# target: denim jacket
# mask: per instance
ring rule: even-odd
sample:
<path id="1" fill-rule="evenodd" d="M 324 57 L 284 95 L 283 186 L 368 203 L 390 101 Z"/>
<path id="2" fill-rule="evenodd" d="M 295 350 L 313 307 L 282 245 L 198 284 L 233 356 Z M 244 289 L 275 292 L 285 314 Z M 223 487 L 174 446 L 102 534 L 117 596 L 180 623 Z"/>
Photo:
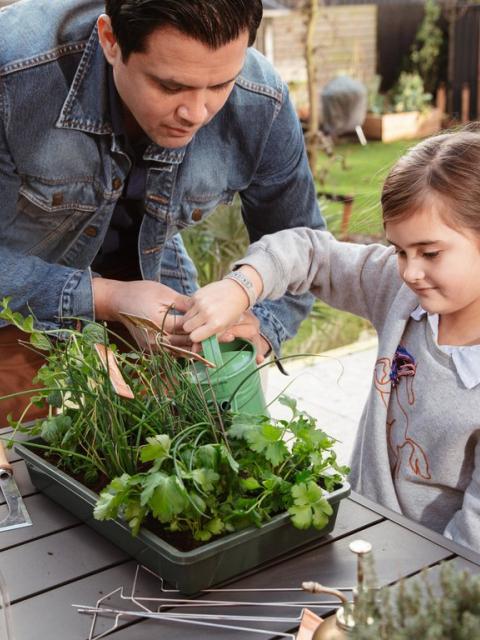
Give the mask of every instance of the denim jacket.
<path id="1" fill-rule="evenodd" d="M 12 296 L 12 307 L 24 313 L 33 312 L 41 328 L 67 327 L 72 317 L 94 318 L 90 264 L 99 250 L 131 164 L 113 131 L 108 105 L 107 64 L 99 44 L 95 21 L 103 9 L 103 2 L 71 0 L 23 0 L 0 11 L 1 46 L 0 51 L 0 297 Z M 143 220 L 137 240 L 142 277 L 160 282 L 189 295 L 196 289 L 196 269 L 184 249 L 179 232 L 200 221 L 220 204 L 230 204 L 236 193 L 240 194 L 243 216 L 251 241 L 286 227 L 307 226 L 317 228 L 323 226 L 304 149 L 302 131 L 283 82 L 259 52 L 249 48 L 244 68 L 224 108 L 183 148 L 169 149 L 150 144 L 143 155 L 148 164 Z M 261 323 L 261 330 L 278 353 L 282 341 L 292 336 L 310 309 L 312 298 L 308 295 L 259 304 L 253 309 Z"/>

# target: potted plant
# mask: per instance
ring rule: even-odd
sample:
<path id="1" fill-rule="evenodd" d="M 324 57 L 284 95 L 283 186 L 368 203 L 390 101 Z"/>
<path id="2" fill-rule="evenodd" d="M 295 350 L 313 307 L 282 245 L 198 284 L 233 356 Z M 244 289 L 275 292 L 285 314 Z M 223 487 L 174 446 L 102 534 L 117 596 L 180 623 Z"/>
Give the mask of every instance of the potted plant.
<path id="1" fill-rule="evenodd" d="M 423 81 L 418 73 L 412 73 L 402 72 L 396 85 L 387 95 L 379 94 L 379 77 L 371 88 L 369 98 L 369 110 L 362 127 L 366 137 L 370 139 L 377 139 L 386 142 L 402 139 L 409 139 L 423 137 L 437 133 L 441 128 L 443 115 L 440 109 L 431 106 L 432 95 L 424 91 Z"/>
<path id="2" fill-rule="evenodd" d="M 353 612 L 355 624 L 348 637 L 354 640 L 409 640 L 413 638 L 460 640 L 473 639 L 479 637 L 480 617 L 480 576 L 456 568 L 450 563 L 443 563 L 440 569 L 438 584 L 432 584 L 428 571 L 423 572 L 418 578 L 400 582 L 396 587 L 382 587 L 373 599 L 369 590 L 359 592 Z"/>
<path id="3" fill-rule="evenodd" d="M 50 414 L 30 427 L 14 422 L 15 430 L 28 430 L 33 439 L 16 447 L 24 457 L 34 484 L 41 490 L 186 593 L 192 593 L 233 576 L 331 531 L 340 499 L 348 494 L 348 486 L 344 481 L 347 468 L 338 465 L 333 447 L 335 441 L 317 427 L 314 419 L 299 410 L 293 400 L 282 398 L 292 411 L 291 420 L 276 420 L 266 415 L 240 414 L 221 409 L 214 400 L 215 388 L 206 393 L 198 368 L 173 357 L 166 351 L 140 352 L 124 344 L 124 351 L 109 342 L 111 337 L 105 326 L 91 322 L 82 330 L 62 330 L 61 339 L 35 329 L 33 319 L 11 312 L 5 299 L 0 316 L 30 334 L 30 346 L 46 353 L 46 362 L 37 375 L 42 386 L 31 402 L 48 404 Z"/>

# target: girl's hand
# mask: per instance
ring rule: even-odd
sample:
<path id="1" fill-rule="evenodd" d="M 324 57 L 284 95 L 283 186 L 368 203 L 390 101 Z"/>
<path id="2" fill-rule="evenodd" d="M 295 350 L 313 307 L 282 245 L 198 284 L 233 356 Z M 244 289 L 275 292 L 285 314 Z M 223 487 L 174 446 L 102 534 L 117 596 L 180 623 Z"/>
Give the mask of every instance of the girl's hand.
<path id="1" fill-rule="evenodd" d="M 242 314 L 247 308 L 249 304 L 247 295 L 238 284 L 231 280 L 224 280 L 209 284 L 197 291 L 191 298 L 192 305 L 184 317 L 183 324 L 183 332 L 190 334 L 190 340 L 194 343 L 199 343 L 212 335 L 221 333 L 228 327 L 238 322 Z"/>
<path id="2" fill-rule="evenodd" d="M 212 283 L 198 290 L 191 298 L 191 305 L 184 317 L 183 324 L 183 331 L 190 334 L 190 338 L 193 343 L 199 343 L 212 335 L 221 333 L 233 324 L 238 323 L 241 316 L 249 307 L 249 298 L 243 287 L 234 280 L 225 279 L 218 282 Z M 240 268 L 252 282 L 257 297 L 261 292 L 263 284 L 259 274 L 251 267 L 246 265 Z"/>

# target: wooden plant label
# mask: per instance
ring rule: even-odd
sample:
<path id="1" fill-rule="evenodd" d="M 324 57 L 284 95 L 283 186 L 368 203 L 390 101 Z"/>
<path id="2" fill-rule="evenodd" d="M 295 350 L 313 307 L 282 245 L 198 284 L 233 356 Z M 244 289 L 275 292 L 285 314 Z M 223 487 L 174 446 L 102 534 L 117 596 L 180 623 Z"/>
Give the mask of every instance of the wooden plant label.
<path id="1" fill-rule="evenodd" d="M 114 390 L 119 396 L 130 399 L 134 399 L 134 394 L 129 386 L 125 381 L 119 368 L 113 351 L 105 346 L 104 344 L 96 343 L 95 345 L 95 349 L 103 365 L 109 376 L 109 378 Z"/>
<path id="2" fill-rule="evenodd" d="M 323 621 L 323 619 L 308 609 L 306 607 L 302 612 L 301 624 L 298 631 L 296 636 L 296 640 L 312 640 L 315 632 Z"/>

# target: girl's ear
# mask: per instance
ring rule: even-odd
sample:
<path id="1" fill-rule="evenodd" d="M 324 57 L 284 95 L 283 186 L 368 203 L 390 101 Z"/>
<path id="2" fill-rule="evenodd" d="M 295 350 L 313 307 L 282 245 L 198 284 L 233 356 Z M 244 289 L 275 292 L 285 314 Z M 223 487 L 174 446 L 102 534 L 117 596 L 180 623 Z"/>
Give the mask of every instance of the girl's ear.
<path id="1" fill-rule="evenodd" d="M 99 37 L 99 41 L 107 61 L 112 65 L 117 60 L 119 55 L 121 55 L 120 49 L 112 28 L 110 17 L 105 14 L 101 14 L 97 20 L 97 26 Z"/>

